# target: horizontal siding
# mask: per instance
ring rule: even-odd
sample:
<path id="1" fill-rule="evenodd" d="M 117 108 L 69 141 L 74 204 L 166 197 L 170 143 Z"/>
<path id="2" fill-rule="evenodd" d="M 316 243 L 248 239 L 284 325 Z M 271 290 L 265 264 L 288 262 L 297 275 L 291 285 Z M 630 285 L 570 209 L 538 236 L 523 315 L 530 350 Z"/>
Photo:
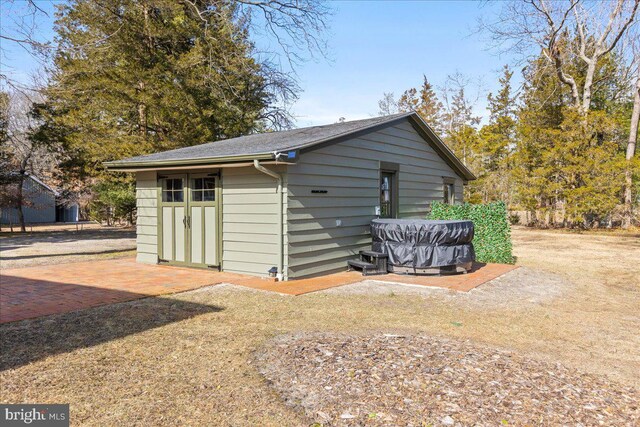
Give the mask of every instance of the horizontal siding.
<path id="1" fill-rule="evenodd" d="M 331 239 L 335 239 L 345 237 L 349 237 L 361 235 L 362 236 L 368 236 L 369 230 L 368 226 L 361 225 L 357 226 L 345 227 L 346 226 L 337 227 L 330 223 L 330 226 L 320 229 L 315 228 L 308 231 L 300 231 L 290 234 L 289 242 L 292 246 L 296 244 L 307 244 L 311 242 L 316 242 Z"/>
<path id="2" fill-rule="evenodd" d="M 139 252 L 137 254 L 136 261 L 140 263 L 151 264 L 157 264 L 157 255 L 147 253 L 143 253 Z"/>
<path id="3" fill-rule="evenodd" d="M 277 193 L 277 180 L 256 170 L 252 167 L 222 169 L 223 258 L 222 267 L 224 271 L 261 276 L 265 276 L 270 268 L 278 265 L 278 251 L 279 245 L 278 222 L 279 197 Z M 284 179 L 283 185 L 285 209 L 283 220 L 286 234 L 286 205 L 287 201 L 286 172 L 284 167 L 265 166 L 282 174 Z M 287 248 L 285 239 L 285 276 L 286 274 Z"/>
<path id="4" fill-rule="evenodd" d="M 346 255 L 331 260 L 319 261 L 315 263 L 298 266 L 290 266 L 290 277 L 305 277 L 334 273 L 344 271 L 348 260 L 353 259 L 359 255 L 357 251 L 348 250 Z"/>
<path id="5" fill-rule="evenodd" d="M 140 209 L 157 209 L 157 198 L 153 197 L 155 198 L 137 198 L 137 208 Z"/>
<path id="6" fill-rule="evenodd" d="M 137 243 L 140 244 L 157 244 L 157 237 L 156 235 L 138 234 L 137 237 Z"/>
<path id="7" fill-rule="evenodd" d="M 56 222 L 56 206 L 54 193 L 29 177 L 26 177 L 23 183 L 23 196 L 29 206 L 23 206 L 22 210 L 24 218 L 25 224 L 50 223 Z M 0 208 L 0 223 L 5 224 L 19 224 L 19 214 L 18 209 L 12 208 Z"/>
<path id="8" fill-rule="evenodd" d="M 301 231 L 320 230 L 329 229 L 335 227 L 343 227 L 366 226 L 368 228 L 371 216 L 368 215 L 358 217 L 340 218 L 341 222 L 341 226 L 338 226 L 336 221 L 338 218 L 312 218 L 307 220 L 299 220 L 293 221 L 289 220 L 288 229 L 289 227 L 289 238 L 293 239 L 295 235 L 299 235 Z"/>
<path id="9" fill-rule="evenodd" d="M 432 202 L 443 198 L 443 176 L 456 179 L 456 200 L 461 203 L 463 182 L 446 163 L 413 128 L 407 120 L 396 125 L 306 153 L 302 154 L 297 164 L 288 167 L 288 192 L 289 196 L 287 214 L 288 224 L 289 278 L 295 278 L 320 274 L 346 269 L 346 260 L 356 258 L 359 251 L 370 248 L 369 223 L 375 216 L 375 208 L 379 203 L 379 166 L 381 161 L 399 164 L 399 201 L 398 212 L 400 218 L 426 218 Z M 326 194 L 315 194 L 312 190 L 326 190 Z"/>
<path id="10" fill-rule="evenodd" d="M 157 179 L 155 170 L 136 173 L 137 234 L 137 262 L 156 264 L 158 260 L 157 235 L 158 227 L 157 212 L 158 214 L 157 197 Z"/>

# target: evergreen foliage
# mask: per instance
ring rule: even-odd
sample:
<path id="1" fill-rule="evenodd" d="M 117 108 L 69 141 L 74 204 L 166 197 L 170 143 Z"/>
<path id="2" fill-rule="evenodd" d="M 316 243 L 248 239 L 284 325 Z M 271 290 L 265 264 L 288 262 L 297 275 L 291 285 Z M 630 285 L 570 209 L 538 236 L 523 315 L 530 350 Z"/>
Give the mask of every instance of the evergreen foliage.
<path id="1" fill-rule="evenodd" d="M 501 200 L 510 205 L 512 201 L 512 181 L 510 173 L 513 168 L 513 153 L 516 146 L 517 131 L 516 100 L 511 87 L 513 72 L 508 66 L 504 66 L 502 76 L 498 79 L 501 85 L 497 95 L 488 94 L 489 123 L 480 129 L 475 150 L 477 154 L 477 166 L 478 180 L 471 183 L 468 193 L 470 202 L 482 202 L 486 203 L 492 200 Z"/>
<path id="2" fill-rule="evenodd" d="M 400 112 L 416 111 L 433 130 L 437 133 L 443 132 L 443 120 L 442 113 L 443 105 L 438 99 L 432 84 L 428 81 L 427 77 L 423 75 L 423 83 L 419 90 L 415 88 L 411 88 L 405 91 L 400 97 L 397 103 L 397 107 Z"/>
<path id="3" fill-rule="evenodd" d="M 505 65 L 498 78 L 499 90 L 487 96 L 489 117 L 487 122 L 481 126 L 479 117 L 474 115 L 474 104 L 468 97 L 468 79 L 458 73 L 451 76 L 443 89 L 444 109 L 433 91 L 428 98 L 445 111 L 439 115 L 441 126 L 440 137 L 478 178 L 465 187 L 465 200 L 472 203 L 504 202 L 511 211 L 529 211 L 529 224 L 574 227 L 589 227 L 621 224 L 622 217 L 626 170 L 632 168 L 633 196 L 637 210 L 640 164 L 637 156 L 630 161 L 625 161 L 625 151 L 629 135 L 629 121 L 633 104 L 629 70 L 621 56 L 615 51 L 600 59 L 595 71 L 589 110 L 576 105 L 570 87 L 560 81 L 543 52 L 523 69 L 524 84 L 516 94 L 512 86 L 513 70 Z M 586 78 L 587 68 L 580 57 L 568 55 L 563 68 L 573 75 L 580 86 Z M 406 90 L 397 103 L 399 110 L 413 109 L 420 112 L 419 107 L 425 104 L 417 93 L 427 93 L 413 89 Z M 563 34 L 562 46 L 576 43 Z"/>
<path id="4" fill-rule="evenodd" d="M 467 203 L 456 205 L 452 205 L 439 202 L 433 202 L 431 208 L 429 219 L 436 220 L 471 220 L 474 224 L 474 236 L 473 243 L 476 254 L 476 260 L 480 262 L 513 264 L 515 262 L 512 252 L 511 231 L 505 202 L 495 202 L 487 204 L 473 204 Z"/>
<path id="5" fill-rule="evenodd" d="M 520 108 L 517 115 L 517 139 L 513 156 L 512 177 L 516 195 L 512 208 L 520 207 L 535 214 L 535 221 L 548 222 L 552 224 L 590 226 L 599 225 L 614 217 L 616 208 L 620 202 L 624 179 L 624 144 L 626 131 L 625 118 L 629 116 L 629 106 L 623 96 L 612 97 L 610 91 L 624 93 L 625 83 L 615 57 L 610 56 L 598 74 L 601 90 L 594 93 L 592 109 L 585 113 L 573 106 L 568 89 L 557 81 L 551 70 L 544 66 L 544 59 L 540 58 L 529 67 Z"/>
<path id="6" fill-rule="evenodd" d="M 189 3 L 170 0 L 105 0 L 98 2 L 91 0 L 74 0 L 59 5 L 55 23 L 59 48 L 55 55 L 46 102 L 37 110 L 45 122 L 38 137 L 58 141 L 67 157 L 64 167 L 66 178 L 75 179 L 84 184 L 96 177 L 104 178 L 102 162 L 242 135 L 267 125 L 266 118 L 273 117 L 277 94 L 266 65 L 253 58 L 253 50 L 243 21 L 239 19 L 232 3 L 220 2 L 216 7 L 216 13 L 200 14 Z M 278 89 L 294 90 L 293 84 L 284 77 Z"/>
<path id="7" fill-rule="evenodd" d="M 89 207 L 89 215 L 91 219 L 111 225 L 115 223 L 125 221 L 130 224 L 135 223 L 136 199 L 135 185 L 112 182 L 104 182 L 96 185 L 93 189 L 95 196 Z"/>

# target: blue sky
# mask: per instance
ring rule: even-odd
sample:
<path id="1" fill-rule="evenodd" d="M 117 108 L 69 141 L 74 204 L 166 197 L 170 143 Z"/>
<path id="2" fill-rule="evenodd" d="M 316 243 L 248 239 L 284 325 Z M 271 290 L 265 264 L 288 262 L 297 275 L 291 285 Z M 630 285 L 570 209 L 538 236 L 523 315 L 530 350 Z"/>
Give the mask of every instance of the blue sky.
<path id="1" fill-rule="evenodd" d="M 406 89 L 421 84 L 423 73 L 436 86 L 443 85 L 447 75 L 458 71 L 475 80 L 480 78 L 486 91 L 496 90 L 499 71 L 508 58 L 500 58 L 494 53 L 486 50 L 486 43 L 472 32 L 478 17 L 495 14 L 494 6 L 468 1 L 348 2 L 334 2 L 336 10 L 329 39 L 332 60 L 307 63 L 300 71 L 303 94 L 293 109 L 300 125 L 332 122 L 343 116 L 348 120 L 368 117 L 378 113 L 378 101 L 385 92 L 392 92 L 397 96 Z M 486 96 L 480 98 L 476 114 L 485 115 Z"/>
<path id="2" fill-rule="evenodd" d="M 423 73 L 436 86 L 443 85 L 447 75 L 458 71 L 473 79 L 482 81 L 483 93 L 478 102 L 476 114 L 486 116 L 486 92 L 496 90 L 499 70 L 510 58 L 501 58 L 486 49 L 486 42 L 472 32 L 477 20 L 481 15 L 489 19 L 499 5 L 464 1 L 378 1 L 374 2 L 356 1 L 337 1 L 329 4 L 335 12 L 330 21 L 331 27 L 327 35 L 329 46 L 329 58 L 308 61 L 298 67 L 297 71 L 302 92 L 298 101 L 292 108 L 298 126 L 331 123 L 342 117 L 351 120 L 378 115 L 378 101 L 385 92 L 393 92 L 396 96 L 406 89 L 420 85 Z M 11 65 L 11 74 L 25 82 L 38 65 L 28 54 L 5 45 L 3 63 Z M 42 38 L 53 37 L 53 7 L 51 2 L 42 0 L 37 3 L 50 12 L 51 19 L 42 19 L 38 30 Z M 12 13 L 4 5 L 0 18 L 6 23 Z M 264 40 L 256 40 L 259 46 Z"/>

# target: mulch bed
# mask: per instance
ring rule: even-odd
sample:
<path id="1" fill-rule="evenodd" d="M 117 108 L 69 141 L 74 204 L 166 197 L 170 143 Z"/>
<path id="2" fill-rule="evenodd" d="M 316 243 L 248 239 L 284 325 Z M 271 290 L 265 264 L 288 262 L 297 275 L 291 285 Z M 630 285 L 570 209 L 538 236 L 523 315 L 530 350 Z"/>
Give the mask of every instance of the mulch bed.
<path id="1" fill-rule="evenodd" d="M 640 394 L 632 388 L 555 364 L 539 361 L 506 351 L 462 341 L 424 336 L 375 335 L 363 336 L 320 334 L 301 334 L 280 337 L 270 342 L 256 357 L 256 363 L 267 380 L 288 403 L 301 409 L 309 418 L 310 425 L 400 425 L 404 426 L 477 425 L 612 425 L 623 426 L 640 425 Z"/>

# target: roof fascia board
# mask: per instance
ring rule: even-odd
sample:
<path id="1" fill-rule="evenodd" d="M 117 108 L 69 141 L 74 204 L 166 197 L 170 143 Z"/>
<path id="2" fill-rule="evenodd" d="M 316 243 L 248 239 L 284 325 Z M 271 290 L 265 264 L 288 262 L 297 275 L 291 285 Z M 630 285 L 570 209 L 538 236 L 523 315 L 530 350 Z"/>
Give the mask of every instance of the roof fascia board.
<path id="1" fill-rule="evenodd" d="M 198 165 L 174 166 L 166 166 L 160 167 L 156 166 L 152 167 L 139 167 L 124 169 L 115 167 L 108 169 L 113 172 L 129 172 L 160 171 L 173 171 L 196 170 L 216 169 L 225 168 L 253 167 L 253 162 L 235 162 L 233 163 L 213 163 Z M 261 164 L 270 165 L 292 165 L 295 163 L 284 162 L 280 162 L 273 160 L 268 160 L 266 161 L 262 161 Z"/>

